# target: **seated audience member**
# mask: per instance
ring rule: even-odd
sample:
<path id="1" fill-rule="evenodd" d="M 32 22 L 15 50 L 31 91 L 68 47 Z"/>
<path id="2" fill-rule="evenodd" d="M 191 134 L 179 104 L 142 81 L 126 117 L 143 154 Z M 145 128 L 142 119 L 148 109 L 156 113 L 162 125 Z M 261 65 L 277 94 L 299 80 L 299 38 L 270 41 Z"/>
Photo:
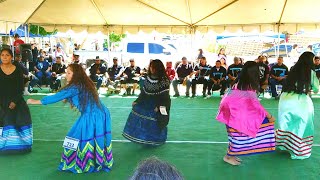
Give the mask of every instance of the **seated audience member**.
<path id="1" fill-rule="evenodd" d="M 267 64 L 266 65 L 267 59 L 266 57 L 261 55 L 262 56 L 259 56 L 257 61 L 258 61 L 257 63 L 259 68 L 260 76 L 260 93 L 263 93 L 266 88 L 267 90 L 268 85 L 269 75 L 269 68 Z"/>
<path id="2" fill-rule="evenodd" d="M 170 61 L 171 62 L 166 62 L 166 73 L 168 76 L 171 82 L 173 79 L 174 79 L 176 71 L 175 73 L 175 71 L 172 67 L 172 62 Z"/>
<path id="3" fill-rule="evenodd" d="M 229 66 L 227 71 L 228 81 L 227 80 L 228 85 L 232 86 L 235 82 L 236 79 L 240 73 L 242 69 L 243 65 L 242 65 L 239 57 L 234 57 L 234 64 L 233 64 Z"/>
<path id="4" fill-rule="evenodd" d="M 176 71 L 177 74 L 176 79 L 173 80 L 172 84 L 175 92 L 174 97 L 179 97 L 180 95 L 179 91 L 178 93 L 178 87 L 177 89 L 178 84 L 185 84 L 186 86 L 186 96 L 189 97 L 189 92 L 191 84 L 190 80 L 190 76 L 191 76 L 193 72 L 193 68 L 191 64 L 189 64 L 186 57 L 183 57 L 182 60 L 182 62 L 177 66 Z"/>
<path id="5" fill-rule="evenodd" d="M 95 63 L 92 65 L 91 66 L 89 70 L 90 74 L 90 77 L 92 81 L 97 83 L 96 86 L 96 87 L 98 91 L 102 84 L 102 83 L 107 71 L 107 69 L 105 65 L 101 63 L 101 58 L 100 60 L 99 56 L 96 56 Z"/>
<path id="6" fill-rule="evenodd" d="M 274 97 L 277 99 L 278 99 L 280 94 L 278 94 L 276 89 L 276 85 L 283 85 L 285 82 L 285 78 L 286 78 L 288 74 L 288 70 L 287 66 L 283 64 L 283 57 L 278 57 L 277 62 L 278 63 L 273 66 L 272 65 L 270 76 L 271 74 L 270 82 L 270 86 L 272 94 L 272 97 Z"/>
<path id="7" fill-rule="evenodd" d="M 315 67 L 315 71 L 318 79 L 320 79 L 320 57 L 319 56 L 315 56 L 314 61 Z"/>
<path id="8" fill-rule="evenodd" d="M 209 73 L 209 77 L 210 79 L 208 85 L 208 96 L 211 96 L 211 91 L 219 90 L 220 88 L 220 94 L 221 98 L 224 94 L 226 89 L 226 69 L 222 66 L 220 61 L 218 60 L 217 59 L 216 64 L 214 67 L 212 67 Z"/>
<path id="9" fill-rule="evenodd" d="M 137 87 L 138 83 L 140 79 L 141 78 L 139 78 L 141 74 L 140 73 L 141 69 L 139 68 L 141 67 L 135 66 L 135 62 L 134 59 L 130 59 L 130 66 L 126 67 L 123 73 L 123 80 L 121 80 L 122 87 L 126 90 L 126 94 L 129 95 L 131 95 L 131 87 L 126 86 L 130 83 L 131 84 L 133 84 L 132 90 L 132 94 L 134 94 Z"/>
<path id="10" fill-rule="evenodd" d="M 208 87 L 208 79 L 207 81 L 206 76 L 208 76 L 211 68 L 211 66 L 207 64 L 206 57 L 202 56 L 200 59 L 200 63 L 194 68 L 195 74 L 194 80 L 193 78 L 192 81 L 192 97 L 195 97 L 196 95 L 196 85 L 199 84 L 203 84 L 203 90 L 202 93 L 204 98 L 206 96 L 206 92 Z"/>
<path id="11" fill-rule="evenodd" d="M 63 78 L 65 79 L 64 75 L 66 70 L 66 66 L 63 64 L 62 63 L 62 58 L 63 57 L 60 56 L 56 57 L 56 63 L 55 63 L 52 65 L 51 76 L 50 88 L 54 91 L 57 91 L 61 86 L 61 81 Z"/>
<path id="12" fill-rule="evenodd" d="M 121 76 L 123 72 L 123 67 L 120 65 L 118 65 L 118 61 L 117 57 L 114 57 L 113 60 L 113 64 L 112 66 L 108 68 L 107 73 L 108 76 L 107 83 L 108 88 L 115 89 L 116 89 L 120 81 Z"/>
<path id="13" fill-rule="evenodd" d="M 73 54 L 73 56 L 72 63 L 75 64 L 80 64 L 80 58 L 79 54 Z"/>
<path id="14" fill-rule="evenodd" d="M 151 157 L 151 158 L 146 159 L 139 163 L 139 164 L 133 175 L 128 179 L 131 180 L 182 180 L 184 179 L 181 173 L 173 166 L 166 162 L 159 159 L 155 157 Z"/>
<path id="15" fill-rule="evenodd" d="M 35 76 L 39 79 L 41 85 L 47 84 L 49 83 L 51 78 L 51 74 L 50 69 L 51 71 L 51 67 L 49 63 L 50 62 L 48 62 L 44 60 L 44 56 L 41 55 L 39 58 L 39 60 L 34 68 L 35 72 Z"/>

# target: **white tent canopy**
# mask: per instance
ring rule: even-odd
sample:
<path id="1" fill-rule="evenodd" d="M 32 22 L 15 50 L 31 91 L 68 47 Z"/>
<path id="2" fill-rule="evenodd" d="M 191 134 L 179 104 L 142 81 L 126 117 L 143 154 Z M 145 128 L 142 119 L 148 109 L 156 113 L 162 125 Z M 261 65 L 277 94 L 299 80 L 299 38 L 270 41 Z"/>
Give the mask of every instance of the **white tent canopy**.
<path id="1" fill-rule="evenodd" d="M 40 25 L 44 27 L 49 31 L 56 29 L 62 32 L 66 31 L 70 29 L 76 32 L 86 30 L 89 32 L 98 32 L 96 31 L 123 33 L 128 32 L 135 33 L 141 30 L 145 32 L 151 32 L 155 30 L 159 32 L 172 33 L 192 33 L 197 30 L 201 32 L 207 32 L 211 30 L 215 32 L 220 33 L 225 31 L 234 32 L 241 30 L 247 32 L 255 31 L 262 32 L 268 31 L 281 32 L 285 31 L 293 33 L 303 29 L 306 31 L 320 29 L 320 17 L 317 12 L 320 5 L 320 0 L 209 0 L 22 0 L 0 0 L 0 33 L 6 33 L 24 23 L 28 23 Z"/>

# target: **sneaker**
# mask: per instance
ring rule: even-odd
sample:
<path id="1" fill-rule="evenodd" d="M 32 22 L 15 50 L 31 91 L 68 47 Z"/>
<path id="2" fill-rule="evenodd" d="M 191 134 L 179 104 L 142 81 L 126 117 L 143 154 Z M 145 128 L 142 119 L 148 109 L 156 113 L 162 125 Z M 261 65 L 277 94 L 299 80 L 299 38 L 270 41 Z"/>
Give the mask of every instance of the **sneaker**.
<path id="1" fill-rule="evenodd" d="M 193 93 L 192 98 L 196 97 L 195 93 L 194 95 Z"/>
<path id="2" fill-rule="evenodd" d="M 172 96 L 174 97 L 179 97 L 180 95 L 179 94 L 175 94 L 175 95 Z"/>
<path id="3" fill-rule="evenodd" d="M 206 94 L 204 92 L 202 96 L 205 97 L 206 97 Z"/>
<path id="4" fill-rule="evenodd" d="M 189 92 L 188 94 L 187 92 L 186 97 L 190 97 Z"/>

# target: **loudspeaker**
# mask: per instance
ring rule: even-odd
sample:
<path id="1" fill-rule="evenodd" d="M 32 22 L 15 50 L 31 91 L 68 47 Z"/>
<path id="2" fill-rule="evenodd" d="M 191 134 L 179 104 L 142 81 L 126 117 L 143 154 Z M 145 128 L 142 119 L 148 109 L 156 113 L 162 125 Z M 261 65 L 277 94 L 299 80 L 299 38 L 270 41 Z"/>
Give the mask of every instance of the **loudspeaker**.
<path id="1" fill-rule="evenodd" d="M 24 62 L 34 61 L 33 60 L 33 58 L 31 48 L 31 44 L 20 44 L 19 47 L 23 63 Z"/>

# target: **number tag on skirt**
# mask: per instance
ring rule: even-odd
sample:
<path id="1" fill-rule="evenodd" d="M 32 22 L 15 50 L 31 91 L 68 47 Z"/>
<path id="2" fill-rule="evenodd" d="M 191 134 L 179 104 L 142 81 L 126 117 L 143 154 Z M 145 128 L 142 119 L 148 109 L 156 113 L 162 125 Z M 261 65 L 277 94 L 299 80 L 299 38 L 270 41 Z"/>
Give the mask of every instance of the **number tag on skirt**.
<path id="1" fill-rule="evenodd" d="M 0 127 L 0 136 L 4 135 L 3 134 L 3 127 Z"/>
<path id="2" fill-rule="evenodd" d="M 160 113 L 163 115 L 168 115 L 166 109 L 166 107 L 164 106 L 160 106 Z"/>
<path id="3" fill-rule="evenodd" d="M 66 136 L 64 141 L 63 146 L 64 148 L 69 149 L 75 151 L 76 151 L 79 143 L 79 141 L 80 140 L 76 139 Z"/>

